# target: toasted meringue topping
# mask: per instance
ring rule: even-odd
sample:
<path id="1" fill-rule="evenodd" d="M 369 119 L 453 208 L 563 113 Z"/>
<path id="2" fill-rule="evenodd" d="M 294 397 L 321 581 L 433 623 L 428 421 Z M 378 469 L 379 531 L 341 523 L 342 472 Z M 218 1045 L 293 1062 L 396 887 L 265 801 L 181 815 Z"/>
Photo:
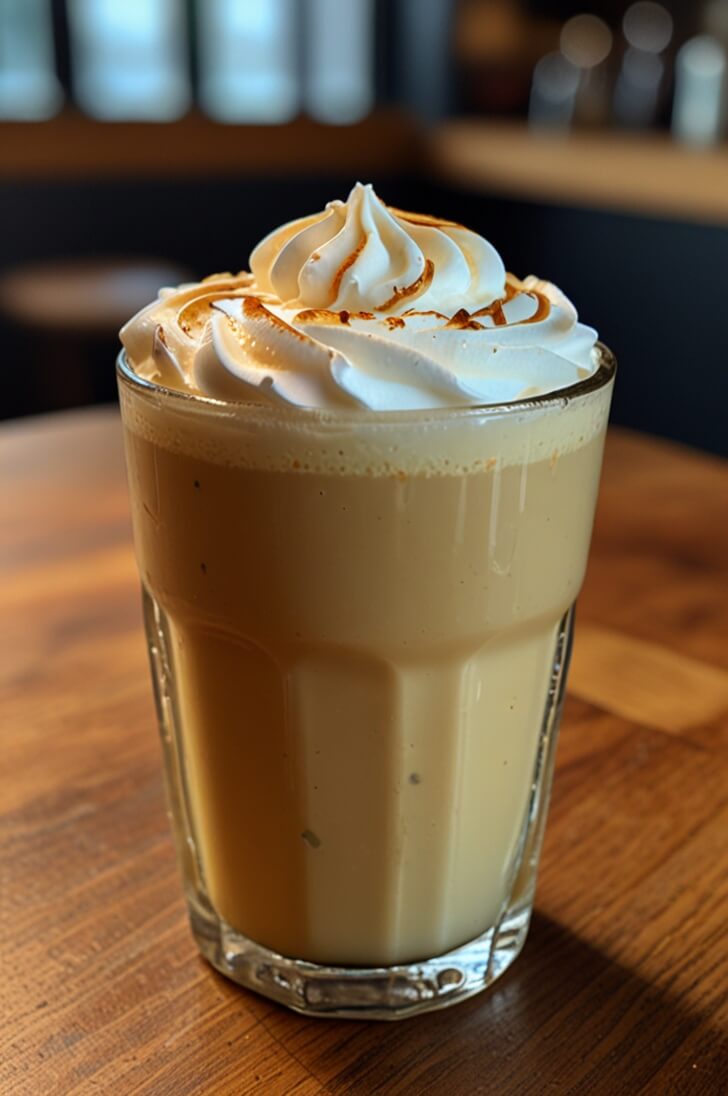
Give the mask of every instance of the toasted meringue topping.
<path id="1" fill-rule="evenodd" d="M 160 298 L 134 317 L 120 335 L 136 372 L 162 385 L 228 400 L 275 402 L 318 408 L 356 407 L 387 410 L 506 402 L 567 387 L 595 370 L 595 331 L 579 323 L 574 307 L 556 287 L 533 276 L 521 281 L 506 272 L 499 255 L 484 238 L 454 222 L 384 206 L 371 187 L 356 184 L 346 202 L 331 201 L 323 212 L 287 224 L 267 235 L 250 256 L 251 273 L 214 275 L 199 283 L 160 291 Z"/>
<path id="2" fill-rule="evenodd" d="M 282 304 L 303 307 L 391 312 L 411 305 L 415 299 L 420 307 L 436 306 L 446 311 L 486 304 L 504 294 L 505 272 L 500 256 L 486 240 L 456 223 L 389 208 L 380 201 L 370 185 L 356 184 L 346 202 L 331 201 L 321 215 L 304 218 L 273 231 L 254 249 L 249 261 L 258 288 L 276 296 Z"/>

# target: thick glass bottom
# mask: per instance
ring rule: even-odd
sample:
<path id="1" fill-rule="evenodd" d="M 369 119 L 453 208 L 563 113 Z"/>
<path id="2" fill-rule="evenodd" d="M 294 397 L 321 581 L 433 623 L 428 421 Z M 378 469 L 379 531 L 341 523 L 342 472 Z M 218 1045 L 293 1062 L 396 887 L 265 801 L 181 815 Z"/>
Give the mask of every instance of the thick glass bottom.
<path id="1" fill-rule="evenodd" d="M 447 953 L 421 962 L 384 967 L 348 968 L 322 965 L 284 957 L 250 940 L 195 902 L 191 902 L 189 909 L 192 930 L 201 953 L 216 970 L 238 984 L 264 995 L 304 1015 L 333 1018 L 395 1020 L 451 1006 L 486 989 L 508 969 L 523 948 L 530 920 L 531 905 L 518 905 L 509 910 L 498 925 L 475 939 Z"/>

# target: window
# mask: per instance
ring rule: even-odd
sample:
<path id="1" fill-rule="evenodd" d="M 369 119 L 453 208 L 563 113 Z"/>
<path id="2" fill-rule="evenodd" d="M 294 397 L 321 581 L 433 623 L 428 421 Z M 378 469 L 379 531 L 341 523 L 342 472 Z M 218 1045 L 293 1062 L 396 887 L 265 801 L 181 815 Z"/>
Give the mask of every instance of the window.
<path id="1" fill-rule="evenodd" d="M 74 97 L 85 112 L 101 120 L 132 120 L 165 121 L 176 119 L 186 112 L 192 100 L 186 54 L 185 13 L 183 0 L 68 0 L 67 7 L 71 40 Z"/>
<path id="2" fill-rule="evenodd" d="M 296 44 L 298 37 L 297 20 L 299 5 L 295 0 L 258 0 L 242 3 L 238 0 L 203 0 L 198 6 L 200 87 L 200 98 L 205 111 L 220 122 L 276 123 L 288 121 L 297 113 L 300 103 Z"/>
<path id="3" fill-rule="evenodd" d="M 56 76 L 50 4 L 50 0 L 3 0 L 0 4 L 0 118 L 33 121 L 52 117 L 61 107 L 63 100 L 62 89 Z"/>
<path id="4" fill-rule="evenodd" d="M 0 119 L 41 119 L 50 117 L 62 107 L 65 92 L 82 112 L 102 121 L 173 121 L 186 114 L 196 101 L 211 118 L 224 123 L 274 124 L 288 122 L 302 111 L 325 123 L 346 125 L 364 118 L 375 105 L 375 32 L 377 0 L 0 0 Z M 415 5 L 416 23 L 424 9 L 418 0 L 391 0 L 393 12 L 403 4 Z M 63 75 L 61 83 L 56 73 L 56 51 Z M 452 0 L 427 0 L 427 4 L 449 4 Z M 61 32 L 58 43 L 53 42 L 54 27 Z"/>
<path id="5" fill-rule="evenodd" d="M 309 114 L 322 121 L 343 124 L 356 122 L 368 114 L 373 105 L 374 96 L 373 75 L 373 35 L 374 13 L 372 0 L 348 0 L 344 18 L 341 0 L 310 0 L 307 32 L 305 105 Z"/>

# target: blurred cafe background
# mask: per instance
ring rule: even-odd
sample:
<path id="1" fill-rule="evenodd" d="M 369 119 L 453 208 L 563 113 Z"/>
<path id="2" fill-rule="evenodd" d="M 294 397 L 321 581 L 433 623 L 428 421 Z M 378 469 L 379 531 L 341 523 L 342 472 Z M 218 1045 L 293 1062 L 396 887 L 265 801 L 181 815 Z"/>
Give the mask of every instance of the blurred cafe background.
<path id="1" fill-rule="evenodd" d="M 371 181 L 393 205 L 439 213 L 474 227 L 494 242 L 515 274 L 537 273 L 561 285 L 621 360 L 613 420 L 716 452 L 728 453 L 728 0 L 118 0 L 0 0 L 0 340 L 3 374 L 1 414 L 4 419 L 115 399 L 114 363 L 119 325 L 166 284 L 246 265 L 251 246 L 272 227 L 345 195 L 355 180 Z"/>

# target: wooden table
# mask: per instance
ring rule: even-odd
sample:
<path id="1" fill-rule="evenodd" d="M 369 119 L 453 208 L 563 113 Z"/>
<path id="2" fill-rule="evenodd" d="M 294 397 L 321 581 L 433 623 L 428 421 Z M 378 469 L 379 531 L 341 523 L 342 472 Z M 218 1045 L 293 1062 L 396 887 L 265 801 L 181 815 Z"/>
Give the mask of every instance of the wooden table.
<path id="1" fill-rule="evenodd" d="M 0 686 L 2 690 L 0 756 L 0 1092 L 5 1096 L 244 1094 L 389 1093 L 609 1096 L 718 1094 L 728 1091 L 727 811 L 728 775 L 728 467 L 717 460 L 636 435 L 614 432 L 610 438 L 590 571 L 579 614 L 575 659 L 533 925 L 524 954 L 493 990 L 453 1009 L 395 1024 L 305 1020 L 226 982 L 199 958 L 188 930 L 164 806 L 160 762 L 140 620 L 117 414 L 94 411 L 5 425 L 0 430 Z"/>

